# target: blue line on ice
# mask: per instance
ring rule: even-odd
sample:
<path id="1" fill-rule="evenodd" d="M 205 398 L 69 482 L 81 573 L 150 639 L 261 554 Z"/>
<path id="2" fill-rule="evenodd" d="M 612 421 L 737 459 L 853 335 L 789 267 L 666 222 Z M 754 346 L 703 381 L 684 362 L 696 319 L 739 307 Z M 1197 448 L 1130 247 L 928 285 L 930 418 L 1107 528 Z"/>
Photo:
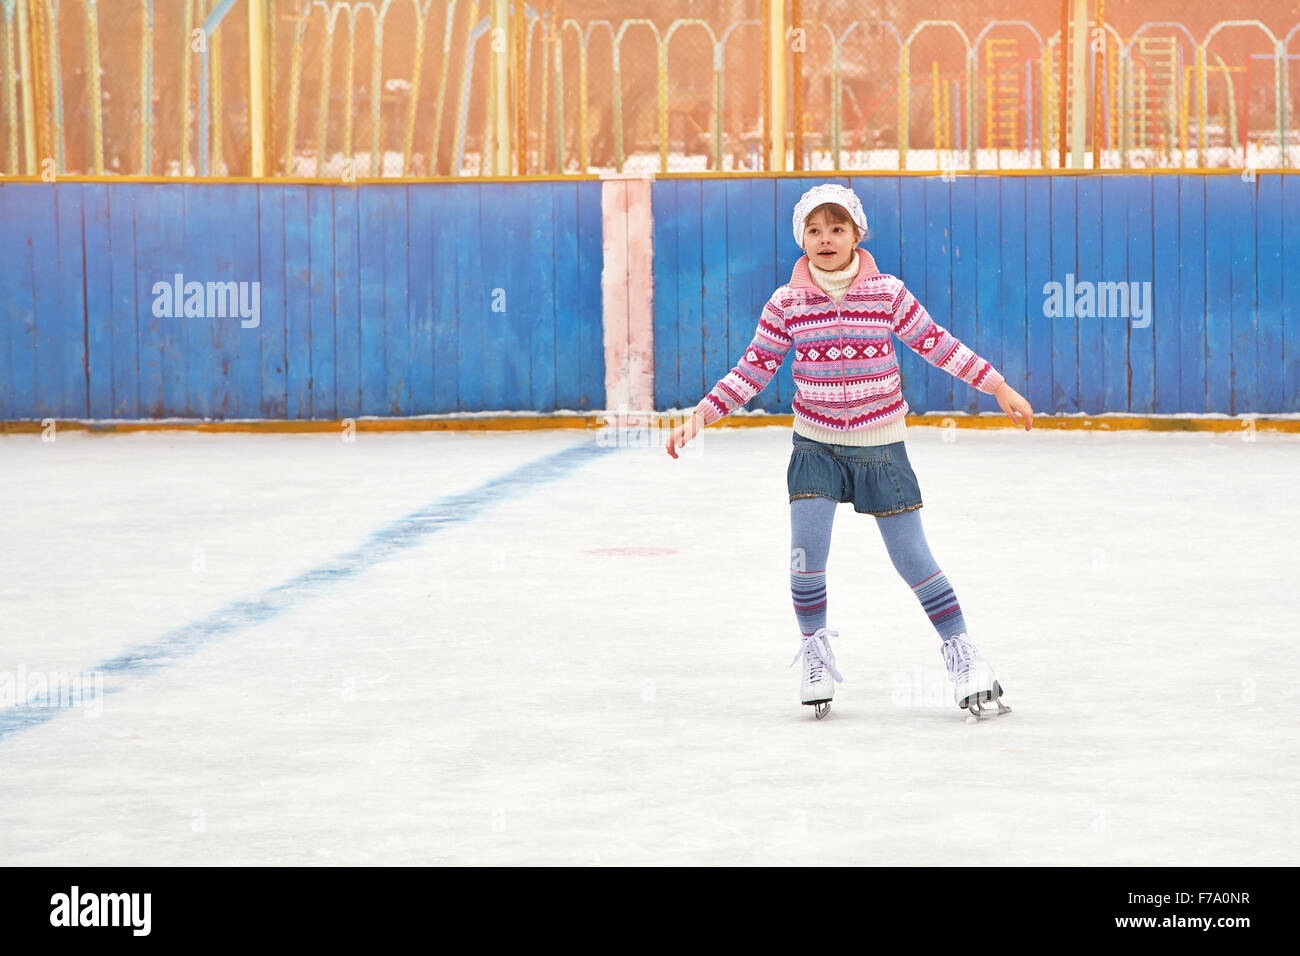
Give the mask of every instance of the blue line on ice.
<path id="1" fill-rule="evenodd" d="M 524 495 L 538 486 L 562 478 L 589 461 L 618 447 L 604 445 L 591 440 L 526 463 L 462 493 L 445 496 L 376 530 L 364 543 L 257 595 L 232 602 L 202 618 L 164 633 L 158 638 L 99 664 L 92 672 L 104 672 L 104 694 L 123 689 L 109 686 L 109 677 L 116 673 L 138 674 L 172 665 L 224 636 L 264 622 L 307 602 L 320 592 L 320 586 L 344 582 L 422 541 L 449 525 L 472 520 L 498 500 Z M 47 722 L 73 706 L 33 706 L 29 703 L 0 712 L 0 740 L 18 731 Z"/>

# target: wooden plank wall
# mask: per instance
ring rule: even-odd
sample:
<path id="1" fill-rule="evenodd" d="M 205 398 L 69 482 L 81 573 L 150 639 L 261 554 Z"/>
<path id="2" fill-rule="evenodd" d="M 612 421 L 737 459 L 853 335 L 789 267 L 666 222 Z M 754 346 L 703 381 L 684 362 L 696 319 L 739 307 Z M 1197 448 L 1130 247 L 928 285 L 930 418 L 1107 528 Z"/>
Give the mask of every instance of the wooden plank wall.
<path id="1" fill-rule="evenodd" d="M 1056 413 L 1280 413 L 1300 411 L 1300 177 L 1268 173 L 1246 182 L 1238 175 L 1102 175 L 937 177 L 888 176 L 745 179 L 664 179 L 654 183 L 656 407 L 690 409 L 734 365 L 753 336 L 761 309 L 773 289 L 786 282 L 800 254 L 791 231 L 792 209 L 803 191 L 822 181 L 854 188 L 864 204 L 871 235 L 865 243 L 882 272 L 898 275 L 937 321 L 994 364 L 1038 411 Z M 1043 285 L 1067 277 L 1095 282 L 1152 282 L 1151 325 L 1136 329 L 1124 318 L 1045 317 Z M 903 349 L 899 352 L 906 399 L 915 412 L 998 411 L 997 403 Z M 747 408 L 790 413 L 792 360 L 786 359 L 777 378 Z"/>
<path id="2" fill-rule="evenodd" d="M 365 185 L 75 183 L 0 185 L 0 419 L 227 418 L 334 419 L 359 415 L 411 415 L 499 409 L 594 410 L 605 402 L 601 302 L 601 184 L 596 181 Z M 179 272 L 189 281 L 261 282 L 261 325 L 243 329 L 238 318 L 160 318 L 153 315 L 153 285 Z"/>
<path id="3" fill-rule="evenodd" d="M 0 419 L 172 417 L 313 419 L 489 410 L 593 410 L 604 408 L 601 182 L 564 182 L 344 185 L 142 183 L 0 183 Z M 752 337 L 761 307 L 801 254 L 791 235 L 790 212 L 802 191 L 823 180 L 849 185 L 861 196 L 872 233 L 866 244 L 882 270 L 899 275 L 938 321 L 997 366 L 1040 412 L 1279 413 L 1300 412 L 1300 179 L 1292 175 L 1107 175 L 919 177 L 668 179 L 653 182 L 654 401 L 657 408 L 691 408 L 734 364 Z M 1070 274 L 1078 280 L 1152 282 L 1152 324 L 1143 330 L 1122 319 L 1044 317 L 1042 286 Z M 155 318 L 152 286 L 180 272 L 190 281 L 260 281 L 261 323 L 245 330 L 236 318 Z M 996 403 L 902 350 L 905 395 L 916 412 L 996 411 Z M 789 363 L 749 407 L 788 413 L 793 390 Z"/>

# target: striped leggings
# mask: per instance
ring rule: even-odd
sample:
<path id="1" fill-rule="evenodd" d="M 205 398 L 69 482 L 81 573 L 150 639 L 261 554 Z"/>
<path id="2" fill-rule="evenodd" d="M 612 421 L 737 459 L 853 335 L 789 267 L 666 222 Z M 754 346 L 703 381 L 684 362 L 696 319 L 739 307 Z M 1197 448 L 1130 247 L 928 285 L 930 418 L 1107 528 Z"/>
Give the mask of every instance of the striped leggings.
<path id="1" fill-rule="evenodd" d="M 916 596 L 942 640 L 967 630 L 955 593 L 933 557 L 925 538 L 918 508 L 875 519 L 894 567 Z M 833 521 L 838 502 L 829 498 L 815 496 L 794 499 L 791 503 L 791 588 L 796 618 L 802 635 L 810 635 L 826 625 L 827 603 L 825 575 Z"/>

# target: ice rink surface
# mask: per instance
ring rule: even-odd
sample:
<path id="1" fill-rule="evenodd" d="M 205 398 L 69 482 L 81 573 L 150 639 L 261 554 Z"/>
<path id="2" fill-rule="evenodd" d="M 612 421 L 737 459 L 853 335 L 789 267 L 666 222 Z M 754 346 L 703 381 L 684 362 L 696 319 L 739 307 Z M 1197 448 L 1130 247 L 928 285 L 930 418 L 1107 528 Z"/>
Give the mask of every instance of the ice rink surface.
<path id="1" fill-rule="evenodd" d="M 839 506 L 828 569 L 829 621 L 844 681 L 824 722 L 798 703 L 797 632 L 788 586 L 789 520 L 785 488 L 790 428 L 708 429 L 674 461 L 655 443 L 582 431 L 267 435 L 161 433 L 0 436 L 0 490 L 8 504 L 0 564 L 0 862 L 12 865 L 291 864 L 872 864 L 1291 865 L 1300 831 L 1300 670 L 1294 590 L 1300 571 L 1300 435 L 909 429 L 908 448 L 926 502 L 921 515 L 933 553 L 955 588 L 974 642 L 997 668 L 1012 715 L 976 724 L 954 705 L 934 630 L 889 562 L 873 519 Z M 82 674 L 83 696 L 61 703 L 51 689 Z"/>

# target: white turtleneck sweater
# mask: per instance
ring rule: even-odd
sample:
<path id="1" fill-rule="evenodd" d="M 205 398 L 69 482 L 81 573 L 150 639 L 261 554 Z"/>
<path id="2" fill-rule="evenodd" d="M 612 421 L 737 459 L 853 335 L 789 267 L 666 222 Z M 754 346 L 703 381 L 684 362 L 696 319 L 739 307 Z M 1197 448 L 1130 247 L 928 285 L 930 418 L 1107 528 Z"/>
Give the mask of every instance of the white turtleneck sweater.
<path id="1" fill-rule="evenodd" d="M 836 271 L 825 271 L 818 267 L 810 255 L 809 260 L 809 271 L 814 282 L 831 297 L 836 305 L 840 304 L 859 271 L 859 260 L 857 249 L 854 249 L 848 263 L 843 269 Z"/>
<path id="2" fill-rule="evenodd" d="M 847 434 L 819 428 L 796 417 L 794 427 L 795 432 L 822 443 L 859 446 L 872 446 L 890 444 L 905 439 L 905 419 L 857 432 Z M 839 306 L 859 272 L 859 256 L 856 247 L 847 266 L 837 271 L 821 270 L 809 257 L 809 273 L 815 284 L 830 296 L 835 305 Z"/>

